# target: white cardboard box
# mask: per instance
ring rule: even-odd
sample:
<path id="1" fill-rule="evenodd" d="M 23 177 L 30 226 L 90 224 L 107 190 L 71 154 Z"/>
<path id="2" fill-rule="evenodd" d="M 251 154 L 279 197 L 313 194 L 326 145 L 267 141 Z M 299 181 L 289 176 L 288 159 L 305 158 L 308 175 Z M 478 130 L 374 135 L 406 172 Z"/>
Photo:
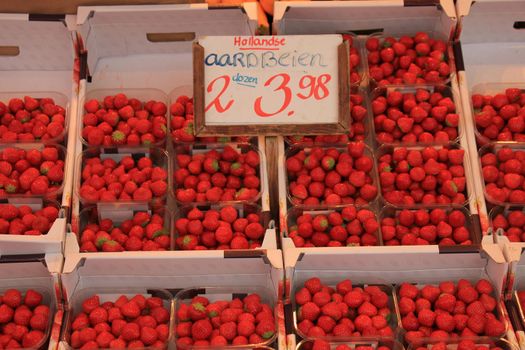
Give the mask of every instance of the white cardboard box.
<path id="1" fill-rule="evenodd" d="M 77 81 L 75 81 L 74 68 L 75 51 L 74 46 L 74 26 L 75 16 L 34 16 L 26 14 L 0 14 L 0 46 L 13 46 L 18 47 L 19 52 L 17 56 L 0 56 L 0 96 L 7 93 L 40 97 L 45 97 L 47 93 L 52 92 L 61 94 L 67 97 L 67 104 L 62 106 L 67 109 L 67 116 L 69 124 L 65 144 L 69 151 L 66 155 L 64 173 L 64 188 L 60 203 L 64 210 L 62 217 L 66 216 L 71 203 L 71 198 L 73 178 L 75 126 L 77 103 Z M 36 237 L 19 236 L 15 237 L 0 236 L 0 252 L 11 254 L 61 253 L 65 232 L 65 219 L 60 218 L 56 221 L 54 226 L 47 235 Z"/>

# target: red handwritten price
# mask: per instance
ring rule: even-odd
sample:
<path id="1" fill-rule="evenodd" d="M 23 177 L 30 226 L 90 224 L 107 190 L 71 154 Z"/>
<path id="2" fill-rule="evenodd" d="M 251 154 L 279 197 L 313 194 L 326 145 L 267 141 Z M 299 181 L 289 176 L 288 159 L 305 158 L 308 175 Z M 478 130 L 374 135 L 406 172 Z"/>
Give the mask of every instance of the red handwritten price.
<path id="1" fill-rule="evenodd" d="M 305 75 L 299 78 L 297 82 L 293 82 L 289 74 L 285 73 L 279 73 L 268 78 L 263 85 L 267 93 L 255 98 L 253 105 L 254 113 L 258 116 L 263 118 L 275 116 L 287 110 L 295 97 L 302 100 L 322 100 L 326 98 L 330 95 L 330 91 L 326 85 L 332 80 L 331 74 L 322 74 L 318 76 L 309 75 Z M 219 113 L 225 113 L 236 103 L 235 99 L 226 100 L 225 95 L 231 83 L 231 77 L 227 75 L 222 75 L 212 80 L 208 85 L 206 89 L 208 94 L 212 95 L 211 101 L 205 108 L 205 113 L 213 108 Z M 294 114 L 293 109 L 287 113 L 289 117 Z M 299 92 L 293 93 L 295 87 Z"/>

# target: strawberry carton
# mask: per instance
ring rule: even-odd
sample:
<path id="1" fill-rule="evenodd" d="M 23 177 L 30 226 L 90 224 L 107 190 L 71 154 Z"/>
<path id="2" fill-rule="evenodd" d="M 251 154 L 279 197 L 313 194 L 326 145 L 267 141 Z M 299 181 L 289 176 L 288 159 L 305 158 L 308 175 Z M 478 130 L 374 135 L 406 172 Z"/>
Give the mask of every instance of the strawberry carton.
<path id="1" fill-rule="evenodd" d="M 323 206 L 335 207 L 349 204 L 364 205 L 373 202 L 378 194 L 378 189 L 375 162 L 371 149 L 362 142 L 349 143 L 345 146 L 316 146 L 312 147 L 297 145 L 286 151 L 284 165 L 287 196 L 289 203 L 294 206 L 316 207 Z"/>
<path id="2" fill-rule="evenodd" d="M 167 115 L 168 96 L 160 90 L 154 89 L 96 89 L 89 92 L 85 97 L 82 120 L 79 124 L 78 134 L 83 144 L 88 147 L 124 147 L 128 148 L 139 147 L 165 147 L 168 130 Z"/>
<path id="3" fill-rule="evenodd" d="M 234 250 L 257 249 L 276 247 L 276 238 L 273 230 L 268 230 L 270 223 L 270 213 L 262 211 L 261 207 L 253 204 L 245 203 L 235 203 L 231 205 L 196 205 L 179 207 L 175 216 L 173 226 L 176 250 Z"/>
<path id="4" fill-rule="evenodd" d="M 480 232 L 474 229 L 471 216 L 469 212 L 465 207 L 453 208 L 434 207 L 398 208 L 391 206 L 385 206 L 380 213 L 381 236 L 383 244 L 388 246 L 405 245 L 422 245 L 437 244 L 443 246 L 471 245 L 479 246 L 481 239 Z"/>
<path id="5" fill-rule="evenodd" d="M 376 156 L 383 200 L 389 204 L 396 206 L 428 205 L 457 206 L 469 204 L 470 192 L 470 171 L 468 157 L 464 149 L 457 144 L 452 143 L 444 146 L 382 146 L 376 151 Z"/>
<path id="6" fill-rule="evenodd" d="M 0 143 L 30 143 L 41 142 L 49 144 L 54 143 L 63 143 L 66 135 L 69 122 L 69 102 L 66 96 L 57 92 L 29 92 L 24 95 L 17 93 L 0 93 Z"/>
<path id="7" fill-rule="evenodd" d="M 178 204 L 206 204 L 222 202 L 245 202 L 256 203 L 261 200 L 265 202 L 268 186 L 266 176 L 266 163 L 264 154 L 255 146 L 250 144 L 233 144 L 192 144 L 180 145 L 174 148 L 175 155 L 173 165 L 174 197 Z"/>
<path id="8" fill-rule="evenodd" d="M 286 237 L 292 240 L 296 248 L 321 247 L 371 246 L 381 245 L 381 240 L 379 228 L 379 220 L 373 210 L 366 207 L 345 206 L 344 208 L 332 209 L 310 209 L 293 207 L 288 210 Z"/>
<path id="9" fill-rule="evenodd" d="M 73 175 L 65 172 L 66 149 L 60 145 L 26 144 L 21 143 L 16 146 L 6 145 L 0 147 L 0 165 L 1 169 L 0 180 L 2 184 L 2 189 L 0 189 L 0 198 L 20 197 L 53 199 L 58 200 L 64 189 L 64 182 Z"/>
<path id="10" fill-rule="evenodd" d="M 96 206 L 89 206 L 80 211 L 80 227 L 76 232 L 78 237 L 80 252 L 119 252 L 142 251 L 161 251 L 172 250 L 173 240 L 171 232 L 171 212 L 166 208 L 156 208 L 146 205 L 108 205 L 100 204 Z"/>
<path id="11" fill-rule="evenodd" d="M 62 335 L 62 341 L 67 349 L 77 349 L 89 347 L 98 349 L 138 347 L 145 349 L 167 349 L 172 335 L 172 328 L 173 316 L 172 311 L 173 299 L 171 294 L 166 290 L 151 288 L 134 288 L 112 289 L 106 288 L 87 288 L 78 291 L 71 296 L 70 305 L 65 316 L 66 327 Z"/>
<path id="12" fill-rule="evenodd" d="M 77 167 L 77 173 L 75 187 L 77 196 L 83 204 L 109 203 L 116 202 L 161 204 L 166 200 L 170 180 L 168 155 L 163 149 L 153 148 L 142 148 L 131 150 L 119 150 L 91 148 L 81 153 L 78 158 Z"/>
<path id="13" fill-rule="evenodd" d="M 49 253 L 44 256 L 38 255 L 2 255 L 0 267 L 0 300 L 0 342 L 4 348 L 45 349 L 54 350 L 58 341 L 63 315 L 58 276 L 62 268 L 62 255 Z"/>
<path id="14" fill-rule="evenodd" d="M 196 349 L 207 346 L 227 348 L 232 347 L 245 346 L 250 348 L 273 344 L 277 336 L 277 300 L 271 290 L 255 286 L 251 287 L 234 286 L 236 287 L 211 287 L 186 289 L 177 293 L 175 299 L 175 340 L 177 348 L 188 349 Z"/>
<path id="15" fill-rule="evenodd" d="M 338 340 L 328 341 L 321 339 L 310 340 L 312 339 L 306 339 L 297 344 L 297 350 L 368 350 L 372 349 L 383 350 L 403 350 L 404 348 L 400 342 L 386 339 L 374 340 L 350 341 Z"/>
<path id="16" fill-rule="evenodd" d="M 376 143 L 381 144 L 395 145 L 428 144 L 446 144 L 450 142 L 460 142 L 460 130 L 459 116 L 454 97 L 450 88 L 444 85 L 417 85 L 415 86 L 398 86 L 378 87 L 372 93 L 370 101 L 373 118 L 373 127 Z"/>
<path id="17" fill-rule="evenodd" d="M 523 206 L 494 206 L 489 213 L 490 221 L 490 226 L 496 235 L 500 235 L 502 234 L 508 238 L 509 242 L 525 242 L 525 236 L 523 235 L 525 228 L 525 222 L 523 222 L 523 215 L 525 215 Z"/>
<path id="18" fill-rule="evenodd" d="M 7 252 L 14 254 L 58 253 L 62 251 L 66 228 L 66 220 L 64 212 L 57 202 L 35 198 L 12 198 L 0 204 L 0 224 L 1 228 L 0 241 L 1 247 L 0 252 Z"/>

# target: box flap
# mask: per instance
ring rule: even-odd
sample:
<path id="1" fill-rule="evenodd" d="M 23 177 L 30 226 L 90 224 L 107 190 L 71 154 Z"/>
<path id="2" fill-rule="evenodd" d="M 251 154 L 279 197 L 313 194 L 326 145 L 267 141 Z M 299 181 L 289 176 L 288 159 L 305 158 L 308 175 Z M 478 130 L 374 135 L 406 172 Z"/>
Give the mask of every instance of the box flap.
<path id="1" fill-rule="evenodd" d="M 518 42 L 525 46 L 525 28 L 521 27 L 519 23 L 525 23 L 525 5 L 523 1 L 515 0 L 507 0 L 503 1 L 497 0 L 482 0 L 473 2 L 470 0 L 458 0 L 457 5 L 458 16 L 462 17 L 461 22 L 462 29 L 460 39 L 463 44 L 472 43 L 489 43 Z"/>
<path id="2" fill-rule="evenodd" d="M 66 16 L 62 16 L 63 19 L 50 21 L 37 18 L 32 20 L 28 14 L 0 14 L 0 71 L 38 71 L 60 71 L 71 70 L 73 66 L 74 54 L 73 43 L 71 33 L 67 26 Z"/>
<path id="3" fill-rule="evenodd" d="M 421 6 L 404 6 L 403 1 L 387 1 L 331 1 L 327 2 L 321 1 L 277 1 L 275 5 L 275 13 L 274 22 L 275 30 L 280 34 L 322 34 L 352 31 L 375 30 L 382 30 L 386 33 L 397 35 L 409 34 L 415 31 L 441 32 L 445 30 L 447 36 L 454 26 L 455 16 L 455 10 L 451 0 L 442 0 L 441 5 Z"/>
<path id="4" fill-rule="evenodd" d="M 98 7 L 79 7 L 77 22 L 81 28 L 84 45 L 88 52 L 88 65 L 93 72 L 99 59 L 106 57 L 148 54 L 166 54 L 191 53 L 193 39 L 205 35 L 253 35 L 255 30 L 255 22 L 251 21 L 242 7 L 234 8 L 208 9 L 206 4 L 179 5 Z"/>

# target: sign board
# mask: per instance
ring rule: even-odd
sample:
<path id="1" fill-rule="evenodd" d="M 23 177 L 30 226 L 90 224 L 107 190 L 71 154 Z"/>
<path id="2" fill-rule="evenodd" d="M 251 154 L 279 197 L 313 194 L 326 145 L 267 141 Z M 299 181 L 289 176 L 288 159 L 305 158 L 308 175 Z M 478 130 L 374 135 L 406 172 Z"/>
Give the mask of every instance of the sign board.
<path id="1" fill-rule="evenodd" d="M 348 48 L 341 35 L 304 35 L 300 36 L 202 36 L 194 45 L 194 98 L 195 132 L 198 136 L 213 135 L 257 135 L 330 134 L 347 132 L 350 118 L 349 103 L 349 69 Z"/>

